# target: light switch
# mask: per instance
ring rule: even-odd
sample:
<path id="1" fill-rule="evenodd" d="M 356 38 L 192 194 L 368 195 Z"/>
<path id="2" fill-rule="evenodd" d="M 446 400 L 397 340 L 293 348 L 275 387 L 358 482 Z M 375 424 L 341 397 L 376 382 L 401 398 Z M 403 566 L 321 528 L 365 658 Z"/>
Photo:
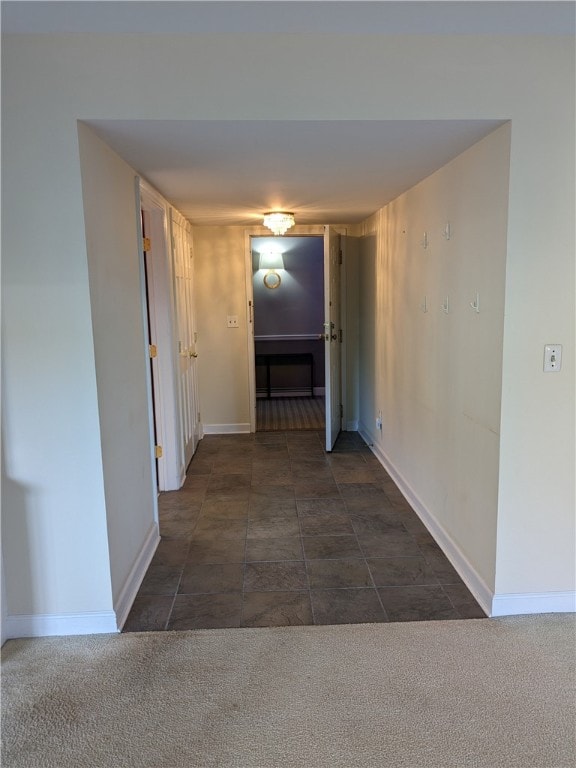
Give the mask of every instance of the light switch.
<path id="1" fill-rule="evenodd" d="M 237 328 L 239 327 L 238 316 L 236 315 L 231 315 L 227 316 L 227 327 L 230 328 Z"/>
<path id="2" fill-rule="evenodd" d="M 544 372 L 557 372 L 561 370 L 562 352 L 562 345 L 558 344 L 549 344 L 545 345 L 544 354 Z"/>

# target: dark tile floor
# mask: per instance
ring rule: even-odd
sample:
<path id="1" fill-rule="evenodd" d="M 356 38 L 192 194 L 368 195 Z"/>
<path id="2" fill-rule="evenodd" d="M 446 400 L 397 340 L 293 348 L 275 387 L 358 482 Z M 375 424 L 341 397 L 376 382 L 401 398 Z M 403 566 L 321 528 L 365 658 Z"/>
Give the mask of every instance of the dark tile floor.
<path id="1" fill-rule="evenodd" d="M 484 613 L 391 479 L 357 433 L 342 433 L 331 455 L 323 450 L 323 431 L 263 432 L 250 435 L 207 436 L 201 441 L 182 490 L 160 494 L 159 507 L 161 540 L 123 630 L 136 631 L 453 619 L 484 617 Z"/>

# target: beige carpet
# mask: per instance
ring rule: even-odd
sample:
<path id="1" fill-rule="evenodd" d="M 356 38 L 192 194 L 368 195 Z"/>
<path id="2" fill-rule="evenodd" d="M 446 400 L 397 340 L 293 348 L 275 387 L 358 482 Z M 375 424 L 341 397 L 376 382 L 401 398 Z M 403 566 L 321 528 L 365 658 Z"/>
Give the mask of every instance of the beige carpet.
<path id="1" fill-rule="evenodd" d="M 503 619 L 260 629 L 239 629 L 8 641 L 3 650 L 3 768 L 421 768 L 572 768 L 575 764 L 575 624 L 573 615 L 549 615 Z"/>

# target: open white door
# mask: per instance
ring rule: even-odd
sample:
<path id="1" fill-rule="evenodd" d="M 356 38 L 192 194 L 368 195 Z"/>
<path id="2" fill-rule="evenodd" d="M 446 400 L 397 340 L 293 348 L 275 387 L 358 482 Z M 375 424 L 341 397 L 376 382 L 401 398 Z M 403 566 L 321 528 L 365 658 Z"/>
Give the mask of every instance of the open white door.
<path id="1" fill-rule="evenodd" d="M 342 414 L 341 416 L 341 339 L 342 335 L 340 318 L 340 272 L 341 252 L 340 235 L 326 225 L 324 237 L 324 259 L 325 313 L 324 333 L 325 343 L 325 380 L 326 450 L 331 452 L 341 429 Z"/>
<path id="2" fill-rule="evenodd" d="M 178 338 L 178 374 L 180 433 L 185 469 L 195 453 L 199 437 L 199 424 L 196 367 L 196 339 L 193 297 L 193 256 L 189 224 L 173 209 L 171 219 L 177 332 Z"/>
<path id="3" fill-rule="evenodd" d="M 174 353 L 175 319 L 173 275 L 169 245 L 169 209 L 163 198 L 143 181 L 137 179 L 141 203 L 143 232 L 148 242 L 143 243 L 149 332 L 152 380 L 153 413 L 155 421 L 156 443 L 162 450 L 162 459 L 156 459 L 158 478 L 158 490 L 163 491 L 180 489 L 185 477 L 179 437 L 178 410 L 178 393 Z"/>

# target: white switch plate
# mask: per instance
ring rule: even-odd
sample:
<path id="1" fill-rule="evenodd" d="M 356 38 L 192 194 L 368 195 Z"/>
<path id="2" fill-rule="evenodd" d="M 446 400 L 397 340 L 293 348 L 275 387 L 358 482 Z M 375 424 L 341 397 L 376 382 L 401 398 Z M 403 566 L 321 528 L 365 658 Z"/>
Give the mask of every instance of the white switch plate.
<path id="1" fill-rule="evenodd" d="M 227 316 L 227 327 L 230 328 L 237 328 L 239 327 L 238 316 L 236 315 L 231 315 Z"/>
<path id="2" fill-rule="evenodd" d="M 557 372 L 561 370 L 562 354 L 562 345 L 558 344 L 547 344 L 544 349 L 544 372 Z"/>

